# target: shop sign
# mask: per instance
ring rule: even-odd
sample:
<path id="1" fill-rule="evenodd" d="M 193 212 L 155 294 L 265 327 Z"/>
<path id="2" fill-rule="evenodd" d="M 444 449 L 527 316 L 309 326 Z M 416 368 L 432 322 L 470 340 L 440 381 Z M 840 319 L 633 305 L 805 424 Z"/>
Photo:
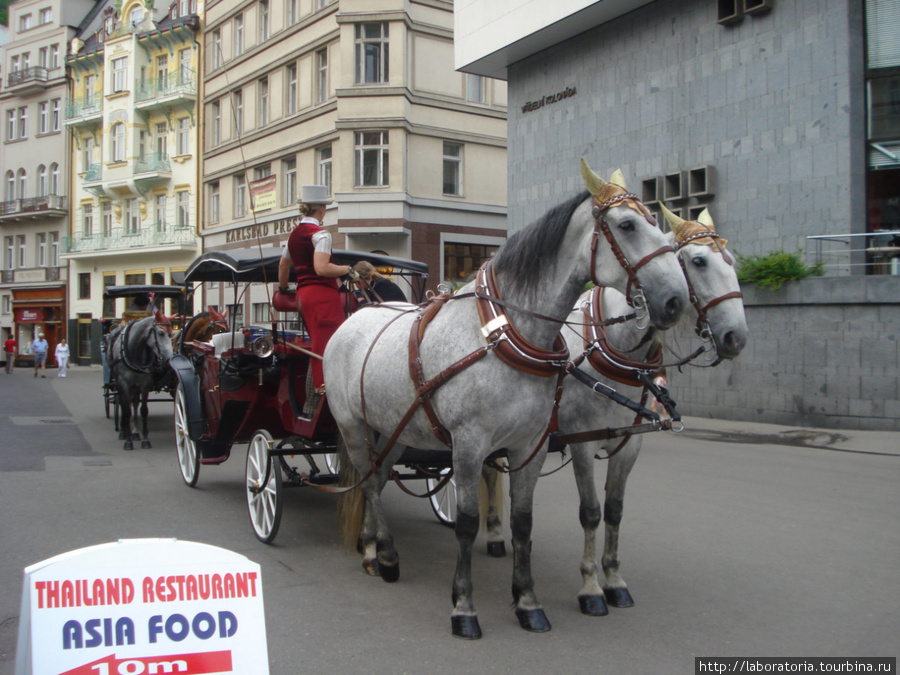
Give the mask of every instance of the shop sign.
<path id="1" fill-rule="evenodd" d="M 252 225 L 233 229 L 226 232 L 226 243 L 233 243 L 247 241 L 255 241 L 264 237 L 282 235 L 289 235 L 300 221 L 301 217 L 297 216 L 292 218 L 284 219 L 272 222 L 262 223 Z"/>
<path id="2" fill-rule="evenodd" d="M 40 282 L 46 280 L 46 269 L 34 269 L 32 270 L 16 270 L 14 274 L 14 281 L 17 283 Z"/>
<path id="3" fill-rule="evenodd" d="M 15 675 L 101 675 L 165 673 L 192 675 L 219 673 L 269 673 L 260 566 L 239 553 L 208 545 L 171 539 L 139 539 L 99 545 L 66 553 L 25 568 Z"/>
<path id="4" fill-rule="evenodd" d="M 550 105 L 577 95 L 577 87 L 568 87 L 557 92 L 542 96 L 538 99 L 532 101 L 528 101 L 522 108 L 522 114 L 527 113 L 542 108 L 546 105 Z"/>
<path id="5" fill-rule="evenodd" d="M 42 308 L 21 308 L 14 311 L 14 318 L 16 323 L 42 323 L 45 319 L 45 310 Z"/>
<path id="6" fill-rule="evenodd" d="M 252 201 L 253 212 L 257 212 L 277 207 L 276 192 L 276 176 L 272 175 L 267 177 L 254 181 L 249 184 L 249 188 Z"/>

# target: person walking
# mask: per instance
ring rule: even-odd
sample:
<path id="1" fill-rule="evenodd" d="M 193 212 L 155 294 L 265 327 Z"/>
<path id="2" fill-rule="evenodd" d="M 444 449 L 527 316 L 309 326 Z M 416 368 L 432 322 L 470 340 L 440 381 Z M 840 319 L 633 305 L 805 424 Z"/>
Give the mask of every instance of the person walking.
<path id="1" fill-rule="evenodd" d="M 12 374 L 15 357 L 16 347 L 16 341 L 11 335 L 4 343 L 4 349 L 6 357 L 6 374 Z"/>
<path id="2" fill-rule="evenodd" d="M 33 341 L 31 346 L 34 359 L 34 377 L 38 377 L 38 372 L 40 369 L 42 378 L 46 378 L 45 372 L 45 366 L 49 348 L 49 344 L 44 338 L 44 334 L 39 332 L 38 338 Z"/>
<path id="3" fill-rule="evenodd" d="M 58 376 L 62 378 L 66 378 L 67 364 L 70 355 L 70 351 L 65 338 L 61 338 L 61 342 L 57 344 L 55 351 L 55 356 L 57 361 L 58 371 Z"/>

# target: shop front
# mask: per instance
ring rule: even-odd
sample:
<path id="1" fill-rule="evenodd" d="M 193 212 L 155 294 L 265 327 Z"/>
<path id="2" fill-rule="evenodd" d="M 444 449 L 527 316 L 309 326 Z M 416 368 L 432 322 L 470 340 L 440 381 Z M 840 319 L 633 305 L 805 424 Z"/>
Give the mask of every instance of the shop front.
<path id="1" fill-rule="evenodd" d="M 13 308 L 14 322 L 13 333 L 16 339 L 17 347 L 15 366 L 33 366 L 32 343 L 41 333 L 49 344 L 49 355 L 48 364 L 55 364 L 53 356 L 56 344 L 63 338 L 67 338 L 65 319 L 65 290 L 63 287 L 28 289 L 13 289 Z"/>

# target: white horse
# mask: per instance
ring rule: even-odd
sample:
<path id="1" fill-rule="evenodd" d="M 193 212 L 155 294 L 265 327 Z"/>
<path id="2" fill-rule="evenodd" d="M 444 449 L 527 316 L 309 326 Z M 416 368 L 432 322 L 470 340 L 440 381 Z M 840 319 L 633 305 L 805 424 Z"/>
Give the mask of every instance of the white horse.
<path id="1" fill-rule="evenodd" d="M 584 549 L 581 565 L 583 585 L 578 594 L 581 612 L 600 617 L 608 613 L 607 602 L 616 607 L 629 607 L 635 603 L 619 570 L 618 541 L 626 481 L 640 451 L 643 435 L 632 435 L 569 444 L 580 499 L 579 518 L 584 530 Z M 712 344 L 717 360 L 737 358 L 747 341 L 748 329 L 733 259 L 726 249 L 727 241 L 717 234 L 707 210 L 695 221 L 685 221 L 663 208 L 666 218 L 673 230 L 665 236 L 675 248 L 691 291 L 691 301 L 697 316 L 696 332 Z M 661 361 L 661 344 L 654 328 L 630 321 L 598 330 L 604 339 L 601 350 L 593 351 L 595 358 L 581 360 L 579 369 L 637 402 L 646 397 L 643 382 L 637 379 L 636 373 L 656 371 Z M 585 387 L 567 379 L 559 412 L 559 427 L 562 434 L 587 433 L 596 430 L 625 428 L 637 423 L 635 412 L 610 400 L 601 400 Z M 486 466 L 484 476 L 488 489 L 488 553 L 497 556 L 504 555 L 499 515 L 502 505 L 497 472 Z M 609 456 L 603 514 L 605 529 L 604 549 L 601 561 L 606 583 L 600 584 L 596 557 L 596 532 L 601 520 L 601 509 L 594 480 L 594 459 Z M 598 299 L 602 303 L 601 318 L 623 315 L 629 308 L 623 294 L 604 288 Z M 582 296 L 569 318 L 571 324 L 582 323 L 601 289 L 593 289 Z M 563 330 L 572 355 L 583 353 L 586 347 L 585 337 L 571 330 Z"/>
<path id="2" fill-rule="evenodd" d="M 379 500 L 391 468 L 406 446 L 439 450 L 451 444 L 458 499 L 456 526 L 459 553 L 453 587 L 452 634 L 468 639 L 482 636 L 472 596 L 471 551 L 478 529 L 478 485 L 482 464 L 490 454 L 505 448 L 512 468 L 511 486 L 514 563 L 513 591 L 519 623 L 527 630 L 545 631 L 551 628 L 534 592 L 530 561 L 533 492 L 546 452 L 546 437 L 560 387 L 558 374 L 569 358 L 560 343 L 559 327 L 588 280 L 626 291 L 636 305 L 646 310 L 655 326 L 666 329 L 677 321 L 688 299 L 687 286 L 671 248 L 647 210 L 631 193 L 598 177 L 582 159 L 582 173 L 589 191 L 569 200 L 511 237 L 459 296 L 430 304 L 426 318 L 414 307 L 368 306 L 350 317 L 330 340 L 324 355 L 324 372 L 329 406 L 342 433 L 351 462 L 365 478 L 362 487 L 366 501 L 358 544 L 368 568 L 376 568 L 387 582 L 399 578 L 399 558 Z"/>

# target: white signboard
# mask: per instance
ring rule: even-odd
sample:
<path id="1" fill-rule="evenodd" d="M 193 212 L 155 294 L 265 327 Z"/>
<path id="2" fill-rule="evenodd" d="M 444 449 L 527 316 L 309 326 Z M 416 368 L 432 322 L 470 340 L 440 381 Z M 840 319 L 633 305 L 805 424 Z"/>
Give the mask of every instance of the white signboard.
<path id="1" fill-rule="evenodd" d="M 242 555 L 209 545 L 166 539 L 140 539 L 100 545 L 63 554 L 25 568 L 15 675 L 195 675 L 221 673 L 269 674 L 260 567 Z"/>

